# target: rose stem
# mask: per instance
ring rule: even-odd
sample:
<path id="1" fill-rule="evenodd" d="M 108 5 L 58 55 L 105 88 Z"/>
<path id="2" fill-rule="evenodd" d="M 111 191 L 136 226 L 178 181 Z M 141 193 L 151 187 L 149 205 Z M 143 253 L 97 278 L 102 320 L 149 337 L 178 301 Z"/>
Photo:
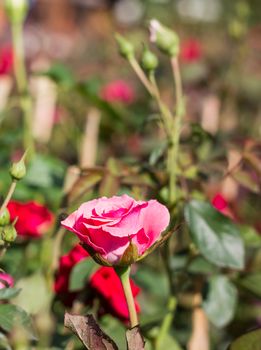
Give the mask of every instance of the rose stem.
<path id="1" fill-rule="evenodd" d="M 130 283 L 130 277 L 129 279 L 130 273 L 130 266 L 127 267 L 118 268 L 114 268 L 119 277 L 121 281 L 123 288 L 126 300 L 128 306 L 130 321 L 131 329 L 139 324 L 135 305 Z"/>
<path id="2" fill-rule="evenodd" d="M 175 83 L 176 97 L 176 109 L 175 122 L 173 132 L 172 144 L 171 151 L 171 167 L 173 170 L 171 174 L 170 185 L 170 202 L 176 199 L 177 195 L 177 185 L 176 183 L 177 179 L 176 168 L 177 170 L 178 161 L 179 149 L 182 119 L 185 111 L 184 108 L 184 104 L 182 90 L 182 85 L 180 71 L 179 62 L 177 57 L 171 57 L 171 64 Z"/>
<path id="3" fill-rule="evenodd" d="M 17 85 L 20 101 L 20 106 L 22 110 L 24 118 L 24 148 L 28 149 L 29 157 L 30 159 L 34 154 L 34 142 L 32 134 L 32 102 L 31 98 L 29 94 L 28 83 L 26 74 L 25 61 L 24 47 L 23 36 L 23 24 L 11 22 L 11 26 L 12 32 L 12 37 L 14 52 L 14 74 L 16 79 Z"/>
<path id="4" fill-rule="evenodd" d="M 16 180 L 13 180 L 10 186 L 6 197 L 0 209 L 0 217 L 7 206 L 15 190 L 15 189 L 17 182 Z"/>

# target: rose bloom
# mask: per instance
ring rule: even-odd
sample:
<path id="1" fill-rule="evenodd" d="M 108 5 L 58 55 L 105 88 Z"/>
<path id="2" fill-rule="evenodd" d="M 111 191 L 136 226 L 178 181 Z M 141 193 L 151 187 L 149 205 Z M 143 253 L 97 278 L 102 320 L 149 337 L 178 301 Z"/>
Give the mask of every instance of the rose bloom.
<path id="1" fill-rule="evenodd" d="M 120 264 L 126 250 L 130 245 L 135 246 L 138 256 L 133 260 L 137 260 L 140 257 L 160 238 L 161 234 L 167 227 L 169 223 L 170 216 L 167 208 L 155 200 L 145 201 L 137 201 L 127 195 L 115 196 L 110 198 L 104 197 L 84 203 L 61 223 L 64 227 L 76 234 L 82 242 L 104 261 L 110 265 L 115 265 Z"/>
<path id="2" fill-rule="evenodd" d="M 11 71 L 13 66 L 13 52 L 11 47 L 5 46 L 0 49 L 0 75 L 5 75 L 10 74 Z"/>
<path id="3" fill-rule="evenodd" d="M 100 308 L 99 313 L 102 314 L 108 312 L 120 319 L 126 322 L 129 318 L 129 313 L 122 286 L 119 278 L 113 268 L 109 267 L 101 267 L 91 275 L 89 281 L 86 281 L 86 288 L 85 286 L 86 294 L 85 303 L 92 303 L 95 297 L 99 298 L 100 302 Z M 72 306 L 73 302 L 82 291 L 72 292 L 69 291 L 69 281 L 71 272 L 75 265 L 80 262 L 80 261 L 89 257 L 89 255 L 80 245 L 76 245 L 69 253 L 61 257 L 58 272 L 55 280 L 54 289 L 58 296 L 66 306 Z M 136 297 L 140 290 L 131 279 L 131 285 L 133 296 Z M 139 313 L 140 309 L 138 303 L 136 303 L 136 308 Z"/>
<path id="4" fill-rule="evenodd" d="M 218 193 L 213 197 L 212 202 L 212 204 L 214 207 L 215 208 L 224 215 L 229 217 L 230 219 L 235 220 L 236 220 L 235 214 L 231 210 L 227 201 L 222 194 Z"/>
<path id="5" fill-rule="evenodd" d="M 18 219 L 15 225 L 18 235 L 30 238 L 38 238 L 42 236 L 51 226 L 53 222 L 53 214 L 44 206 L 33 201 L 23 203 L 13 200 L 11 200 L 8 205 L 8 209 L 10 213 L 10 217 L 12 222 L 17 217 Z"/>
<path id="6" fill-rule="evenodd" d="M 181 60 L 186 63 L 193 63 L 199 61 L 202 57 L 203 56 L 201 42 L 195 39 L 190 39 L 186 41 L 184 41 L 181 45 L 181 50 L 180 52 Z"/>
<path id="7" fill-rule="evenodd" d="M 132 88 L 128 83 L 122 80 L 117 80 L 110 83 L 109 83 L 103 87 L 100 94 L 101 94 L 102 99 L 108 102 L 120 102 L 125 104 L 129 104 L 134 102 L 135 98 L 134 90 Z"/>
<path id="8" fill-rule="evenodd" d="M 0 273 L 0 289 L 6 288 L 9 287 L 13 287 L 14 283 L 14 281 L 13 277 L 6 273 Z"/>

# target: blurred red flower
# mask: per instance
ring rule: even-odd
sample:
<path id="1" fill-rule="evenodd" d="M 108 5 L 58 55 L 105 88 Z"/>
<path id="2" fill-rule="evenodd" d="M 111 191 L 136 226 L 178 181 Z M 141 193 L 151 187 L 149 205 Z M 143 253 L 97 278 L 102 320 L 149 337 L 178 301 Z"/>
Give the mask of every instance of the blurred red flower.
<path id="1" fill-rule="evenodd" d="M 235 215 L 229 206 L 228 202 L 227 201 L 222 194 L 218 193 L 213 197 L 212 202 L 212 204 L 218 211 L 227 216 L 231 219 L 235 221 L 236 219 Z"/>
<path id="2" fill-rule="evenodd" d="M 12 200 L 8 203 L 8 208 L 12 222 L 18 216 L 18 219 L 15 225 L 18 235 L 30 238 L 38 238 L 42 236 L 51 226 L 53 221 L 53 214 L 44 206 L 36 202 L 32 201 L 24 203 Z"/>
<path id="3" fill-rule="evenodd" d="M 180 51 L 181 60 L 186 63 L 193 63 L 200 60 L 201 59 L 203 55 L 202 48 L 200 41 L 199 41 L 195 39 L 188 39 L 181 44 L 181 53 Z"/>
<path id="4" fill-rule="evenodd" d="M 126 82 L 122 80 L 116 80 L 114 81 L 109 83 L 102 88 L 100 94 L 102 99 L 108 102 L 121 102 L 125 104 L 129 104 L 134 102 L 135 98 L 135 94 L 133 88 Z"/>
<path id="5" fill-rule="evenodd" d="M 110 313 L 115 316 L 124 321 L 128 321 L 129 315 L 128 310 L 122 286 L 119 278 L 113 268 L 109 267 L 100 267 L 97 271 L 92 274 L 89 281 L 86 281 L 86 290 L 88 290 L 88 295 L 86 299 L 86 303 L 90 303 L 95 297 L 99 298 L 102 309 L 99 311 Z M 54 289 L 58 296 L 66 306 L 71 306 L 78 293 L 82 291 L 74 292 L 69 292 L 69 285 L 70 275 L 74 266 L 82 260 L 89 256 L 87 252 L 78 244 L 67 254 L 61 257 L 58 272 L 55 280 Z M 138 295 L 140 290 L 131 279 L 131 286 L 134 297 Z M 139 313 L 140 309 L 138 303 L 136 303 L 136 308 Z"/>
<path id="6" fill-rule="evenodd" d="M 13 52 L 11 47 L 7 46 L 0 48 L 0 75 L 5 75 L 10 73 L 12 69 L 13 65 Z"/>
<path id="7" fill-rule="evenodd" d="M 215 208 L 221 212 L 222 212 L 228 207 L 228 203 L 224 197 L 219 193 L 217 193 L 212 200 L 212 204 Z"/>

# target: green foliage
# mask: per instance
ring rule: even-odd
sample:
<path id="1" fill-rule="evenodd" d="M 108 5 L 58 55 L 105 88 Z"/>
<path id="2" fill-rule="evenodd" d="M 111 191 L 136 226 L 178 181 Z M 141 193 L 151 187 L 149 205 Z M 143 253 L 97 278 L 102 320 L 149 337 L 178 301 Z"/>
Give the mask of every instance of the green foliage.
<path id="1" fill-rule="evenodd" d="M 93 274 L 98 268 L 97 262 L 96 264 L 93 259 L 89 258 L 87 258 L 75 265 L 70 275 L 69 288 L 71 292 L 83 289 L 85 287 L 88 280 L 92 273 Z"/>
<path id="2" fill-rule="evenodd" d="M 27 331 L 28 335 L 32 340 L 36 340 L 36 336 L 32 325 L 31 317 L 21 308 L 15 305 L 9 304 L 4 304 L 0 305 L 0 324 L 1 328 L 8 332 L 9 332 L 15 327 L 22 327 Z"/>
<path id="3" fill-rule="evenodd" d="M 3 288 L 1 289 L 0 290 L 0 300 L 6 300 L 11 299 L 15 297 L 20 293 L 21 289 L 17 288 Z"/>
<path id="4" fill-rule="evenodd" d="M 233 284 L 229 280 L 226 276 L 219 275 L 211 277 L 209 284 L 209 291 L 206 299 L 203 303 L 203 307 L 208 317 L 212 323 L 216 326 L 221 328 L 227 325 L 232 320 L 234 316 L 237 303 L 237 290 Z"/>
<path id="5" fill-rule="evenodd" d="M 259 328 L 258 330 L 252 331 L 248 333 L 243 335 L 234 341 L 229 348 L 229 350 L 260 350 L 261 348 L 261 331 Z"/>
<path id="6" fill-rule="evenodd" d="M 261 273 L 259 272 L 255 273 L 249 274 L 242 278 L 238 280 L 239 285 L 243 287 L 258 297 L 261 298 Z"/>
<path id="7" fill-rule="evenodd" d="M 187 204 L 185 208 L 185 217 L 188 224 L 192 239 L 203 256 L 208 260 L 214 264 L 221 267 L 228 267 L 236 269 L 243 269 L 244 265 L 244 246 L 238 230 L 231 220 L 223 215 L 206 202 L 195 200 L 193 200 Z"/>

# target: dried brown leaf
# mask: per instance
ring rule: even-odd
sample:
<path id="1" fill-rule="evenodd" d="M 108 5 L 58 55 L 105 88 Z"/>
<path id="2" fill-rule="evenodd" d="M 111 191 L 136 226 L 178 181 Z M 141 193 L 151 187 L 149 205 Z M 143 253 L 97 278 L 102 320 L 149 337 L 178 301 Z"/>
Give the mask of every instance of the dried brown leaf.
<path id="1" fill-rule="evenodd" d="M 72 332 L 76 334 L 83 344 L 88 350 L 118 350 L 118 348 L 114 341 L 107 335 L 103 332 L 97 323 L 92 315 L 81 316 L 79 315 L 74 315 L 67 313 L 65 313 L 64 325 L 72 331 Z M 134 349 L 133 347 L 129 349 Z"/>
<path id="2" fill-rule="evenodd" d="M 144 350 L 145 348 L 145 342 L 140 331 L 140 330 L 139 326 L 134 327 L 134 328 L 127 330 L 126 335 L 127 345 L 127 349 L 130 350 Z"/>

